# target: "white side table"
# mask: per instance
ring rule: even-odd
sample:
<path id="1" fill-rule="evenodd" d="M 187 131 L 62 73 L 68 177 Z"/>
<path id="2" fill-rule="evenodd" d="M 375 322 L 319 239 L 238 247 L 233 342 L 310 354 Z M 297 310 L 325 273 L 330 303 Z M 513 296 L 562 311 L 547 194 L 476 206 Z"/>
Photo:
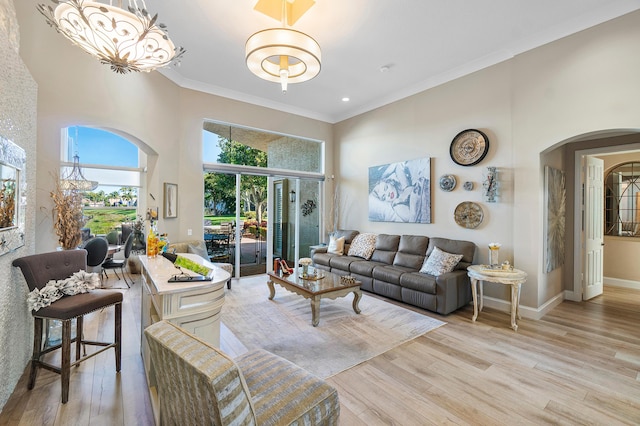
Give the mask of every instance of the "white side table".
<path id="1" fill-rule="evenodd" d="M 485 265 L 472 265 L 467 268 L 471 283 L 474 311 L 472 321 L 476 321 L 478 314 L 483 308 L 483 282 L 487 281 L 511 286 L 511 326 L 515 332 L 518 327 L 516 320 L 516 316 L 520 320 L 519 305 L 521 285 L 526 281 L 527 273 L 518 269 L 514 269 L 509 271 L 503 270 L 491 270 Z M 480 283 L 480 305 L 478 309 L 478 301 L 477 286 L 478 280 Z"/>

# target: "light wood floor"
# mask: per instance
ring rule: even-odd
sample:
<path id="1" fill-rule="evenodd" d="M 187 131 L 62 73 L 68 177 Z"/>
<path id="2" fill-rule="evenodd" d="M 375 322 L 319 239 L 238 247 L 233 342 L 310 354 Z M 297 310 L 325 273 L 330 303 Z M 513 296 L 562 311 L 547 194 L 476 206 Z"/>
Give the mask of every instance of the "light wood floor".
<path id="1" fill-rule="evenodd" d="M 445 320 L 448 324 L 329 379 L 339 392 L 341 403 L 341 425 L 391 425 L 466 424 L 480 425 L 547 424 L 640 424 L 640 291 L 606 287 L 604 295 L 585 303 L 564 302 L 539 321 L 521 319 L 517 333 L 510 329 L 508 314 L 486 308 L 475 323 L 471 322 L 472 307 L 468 307 L 446 317 L 428 314 Z M 115 373 L 113 351 L 108 351 L 84 363 L 72 373 L 69 404 L 60 404 L 59 376 L 43 370 L 39 372 L 35 389 L 27 391 L 25 374 L 0 415 L 0 425 L 153 425 L 139 350 L 139 309 L 140 287 L 139 278 L 132 290 L 124 290 L 123 323 L 123 368 L 120 374 Z M 111 309 L 87 319 L 87 333 L 112 334 Z"/>

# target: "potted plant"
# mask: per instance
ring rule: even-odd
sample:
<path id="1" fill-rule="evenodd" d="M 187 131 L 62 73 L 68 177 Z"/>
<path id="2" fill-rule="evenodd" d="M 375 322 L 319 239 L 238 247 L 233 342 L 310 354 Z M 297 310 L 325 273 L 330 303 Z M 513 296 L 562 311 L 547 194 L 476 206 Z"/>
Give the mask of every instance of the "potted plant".
<path id="1" fill-rule="evenodd" d="M 82 192 L 72 189 L 63 189 L 59 179 L 55 179 L 56 185 L 55 189 L 49 193 L 55 206 L 52 211 L 53 217 L 54 227 L 60 246 L 65 250 L 78 248 L 82 240 L 80 229 L 84 226 L 85 222 L 83 213 Z"/>

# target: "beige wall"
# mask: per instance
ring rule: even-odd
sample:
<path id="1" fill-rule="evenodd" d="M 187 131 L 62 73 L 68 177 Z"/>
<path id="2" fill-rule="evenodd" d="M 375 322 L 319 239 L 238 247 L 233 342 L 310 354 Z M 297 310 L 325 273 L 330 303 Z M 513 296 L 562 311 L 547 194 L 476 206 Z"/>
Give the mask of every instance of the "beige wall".
<path id="1" fill-rule="evenodd" d="M 159 206 L 161 211 L 159 229 L 174 240 L 186 239 L 190 228 L 195 236 L 202 232 L 203 196 L 201 132 L 204 118 L 325 141 L 330 150 L 332 132 L 329 124 L 223 98 L 180 88 L 158 73 L 116 74 L 53 32 L 44 22 L 35 7 L 36 0 L 16 3 L 18 17 L 23 29 L 21 54 L 39 85 L 38 120 L 38 149 L 40 153 L 37 188 L 39 213 L 37 233 L 51 237 L 39 239 L 35 250 L 46 251 L 55 248 L 57 244 L 52 228 L 49 193 L 51 186 L 51 174 L 58 170 L 60 128 L 76 124 L 94 126 L 118 131 L 140 146 L 149 155 L 148 170 L 139 207 Z M 179 193 L 178 219 L 162 219 L 162 187 L 164 182 L 178 183 Z"/>
<path id="2" fill-rule="evenodd" d="M 37 225 L 34 234 L 39 236 L 35 251 L 48 251 L 56 245 L 49 217 L 39 209 L 49 209 L 50 174 L 58 169 L 60 128 L 73 124 L 90 125 L 117 130 L 128 135 L 150 155 L 145 190 L 157 198 L 142 197 L 141 205 L 160 205 L 162 182 L 177 182 L 180 191 L 178 219 L 160 221 L 160 228 L 176 240 L 187 236 L 187 230 L 201 231 L 203 203 L 202 191 L 201 138 L 202 120 L 208 118 L 327 142 L 327 175 L 335 174 L 342 195 L 340 226 L 364 231 L 443 236 L 474 241 L 479 247 L 477 261 L 487 261 L 487 243 L 495 241 L 504 244 L 500 254 L 530 275 L 521 293 L 524 315 L 535 316 L 563 290 L 572 287 L 566 277 L 572 277 L 572 262 L 551 274 L 543 273 L 543 166 L 547 163 L 569 162 L 570 152 L 543 157 L 541 153 L 576 137 L 613 129 L 640 129 L 639 78 L 640 13 L 634 13 L 539 48 L 492 67 L 340 123 L 333 125 L 231 100 L 178 88 L 158 73 L 118 76 L 53 32 L 35 9 L 36 0 L 22 0 L 14 2 L 22 30 L 21 55 L 39 86 L 38 121 Z M 367 173 L 370 166 L 429 156 L 432 160 L 432 225 L 376 223 L 367 220 Z M 491 151 L 479 166 L 460 167 L 449 159 L 449 145 L 454 135 L 466 128 L 479 128 L 490 136 Z M 465 230 L 454 223 L 453 210 L 460 201 L 480 201 L 485 211 L 485 222 L 476 230 Z M 500 185 L 498 203 L 482 202 L 480 183 L 486 166 L 498 166 Z M 449 173 L 456 175 L 460 183 L 469 180 L 477 183 L 474 191 L 443 192 L 436 186 L 439 176 Z M 490 302 L 506 308 L 506 289 L 490 284 L 485 290 Z M 21 348 L 30 346 L 27 338 L 14 343 Z"/>
<path id="3" fill-rule="evenodd" d="M 544 165 L 549 162 L 559 167 L 568 155 L 555 154 L 543 159 L 540 153 L 580 137 L 610 130 L 625 129 L 640 130 L 640 105 L 637 101 L 640 83 L 635 70 L 640 69 L 640 56 L 635 53 L 640 41 L 640 13 L 633 13 L 539 48 L 487 69 L 335 125 L 336 159 L 344 201 L 341 226 L 376 232 L 415 233 L 431 236 L 447 236 L 474 241 L 480 248 L 479 261 L 487 261 L 487 242 L 502 242 L 504 255 L 530 275 L 522 290 L 523 311 L 534 316 L 540 313 L 554 300 L 561 300 L 563 289 L 573 288 L 573 254 L 569 252 L 564 266 L 548 274 L 544 272 L 543 215 L 543 189 Z M 368 223 L 366 205 L 367 167 L 422 156 L 432 157 L 432 199 L 433 225 Z M 453 173 L 459 181 L 472 180 L 479 181 L 483 168 L 490 165 L 500 169 L 501 196 L 497 204 L 482 203 L 485 210 L 485 221 L 477 230 L 466 230 L 457 226 L 452 217 L 455 206 L 462 200 L 481 201 L 480 190 L 468 193 L 459 188 L 448 194 L 437 189 L 437 180 L 442 174 Z M 458 166 L 450 160 L 448 151 L 451 139 L 458 131 L 472 127 L 486 131 L 491 141 L 491 152 L 479 165 L 467 168 Z M 492 297 L 506 300 L 505 289 L 492 285 L 485 292 Z M 572 228 L 567 230 L 567 241 L 573 241 Z"/>

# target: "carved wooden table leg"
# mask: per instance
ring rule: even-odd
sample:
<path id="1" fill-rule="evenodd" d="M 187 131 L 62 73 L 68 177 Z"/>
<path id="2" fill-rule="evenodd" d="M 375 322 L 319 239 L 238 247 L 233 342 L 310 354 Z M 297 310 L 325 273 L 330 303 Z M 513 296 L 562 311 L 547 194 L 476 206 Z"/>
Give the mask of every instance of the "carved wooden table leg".
<path id="1" fill-rule="evenodd" d="M 269 300 L 273 300 L 273 299 L 275 296 L 275 289 L 273 281 L 269 280 L 267 282 L 269 288 L 270 294 L 268 298 Z"/>
<path id="2" fill-rule="evenodd" d="M 319 322 L 320 308 L 320 304 L 321 300 L 320 296 L 315 296 L 311 298 L 312 324 L 314 327 L 318 326 Z"/>
<path id="3" fill-rule="evenodd" d="M 362 313 L 358 305 L 362 297 L 362 293 L 361 290 L 358 290 L 353 292 L 354 293 L 354 297 L 352 305 L 353 306 L 353 310 L 358 314 Z"/>

